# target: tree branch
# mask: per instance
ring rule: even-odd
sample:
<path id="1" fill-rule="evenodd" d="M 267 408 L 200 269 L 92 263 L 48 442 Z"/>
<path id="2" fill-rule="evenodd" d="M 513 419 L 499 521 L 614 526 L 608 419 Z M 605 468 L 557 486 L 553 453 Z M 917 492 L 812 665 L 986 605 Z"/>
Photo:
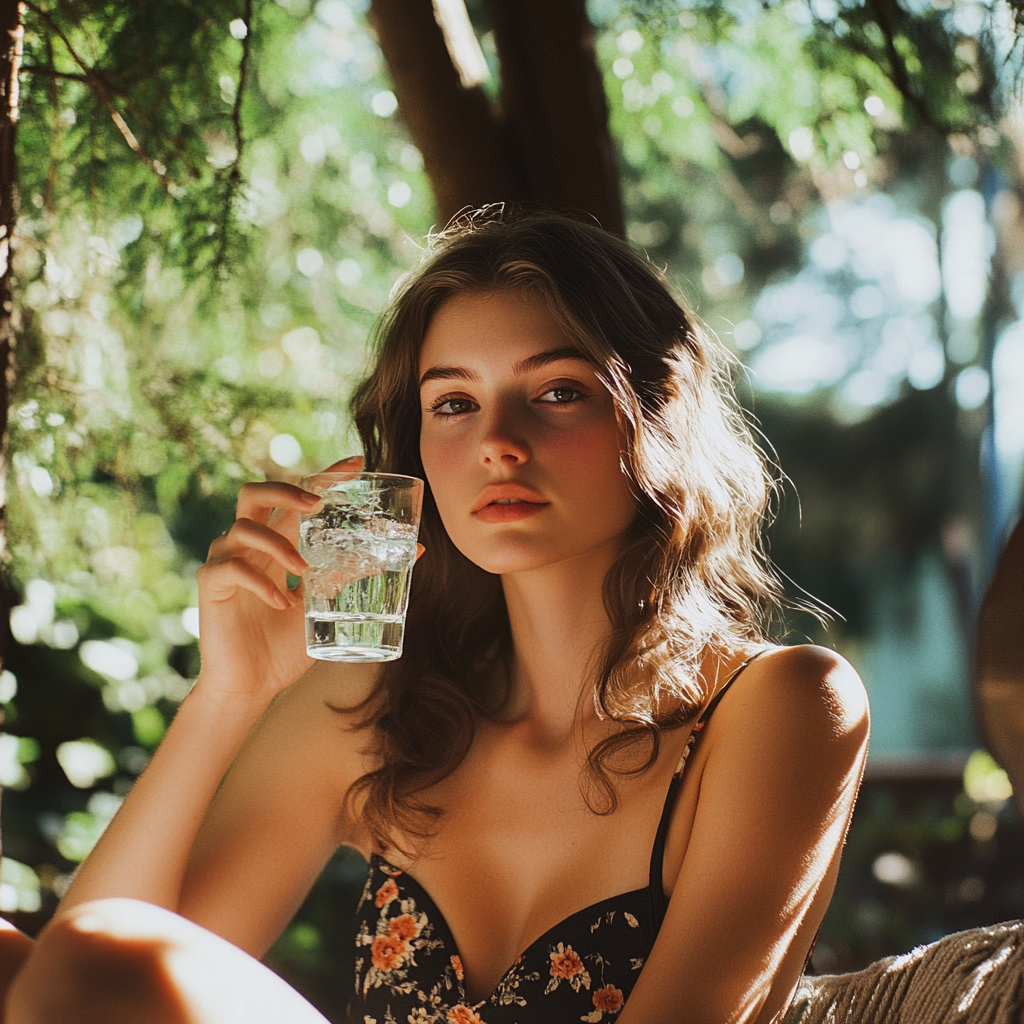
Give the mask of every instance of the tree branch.
<path id="1" fill-rule="evenodd" d="M 58 163 L 60 140 L 62 129 L 61 119 L 58 115 L 58 87 L 56 78 L 51 78 L 49 82 L 50 104 L 53 121 L 51 132 L 49 151 L 49 160 L 44 198 L 44 207 L 47 211 L 51 211 L 53 207 L 53 198 L 58 172 Z M 52 37 L 46 36 L 46 49 L 51 65 L 53 62 L 53 54 Z"/>
<path id="2" fill-rule="evenodd" d="M 7 474 L 9 399 L 15 373 L 14 350 L 15 342 L 11 274 L 12 245 L 18 210 L 16 187 L 16 128 L 19 116 L 19 70 L 22 54 L 23 31 L 18 0 L 1 0 L 0 5 L 0 560 L 7 562 L 6 493 L 2 482 Z M 12 600 L 6 572 L 0 573 L 0 667 L 9 649 L 9 612 Z"/>
<path id="3" fill-rule="evenodd" d="M 235 155 L 226 175 L 226 186 L 220 226 L 220 241 L 214 265 L 215 270 L 224 266 L 226 260 L 234 201 L 241 183 L 241 164 L 244 139 L 241 117 L 242 105 L 246 88 L 251 49 L 253 10 L 253 0 L 245 0 L 244 17 L 246 33 L 242 40 L 242 54 L 239 66 L 239 78 L 232 111 L 232 121 L 235 145 Z"/>
<path id="4" fill-rule="evenodd" d="M 90 68 L 90 74 L 67 72 L 60 71 L 50 66 L 22 64 L 23 72 L 52 78 L 56 80 L 73 81 L 94 87 L 94 81 L 99 80 L 108 92 L 124 100 L 132 110 L 135 116 L 166 145 L 173 149 L 179 159 L 186 165 L 189 175 L 195 179 L 200 177 L 200 171 L 189 159 L 182 139 L 163 131 L 156 126 L 145 110 L 131 95 L 126 89 L 111 81 L 95 68 Z"/>
<path id="5" fill-rule="evenodd" d="M 78 82 L 92 85 L 92 81 L 89 77 L 81 73 L 63 72 L 59 71 L 52 67 L 48 67 L 40 65 L 26 64 L 22 64 L 22 72 L 53 78 Z"/>
<path id="6" fill-rule="evenodd" d="M 924 124 L 931 127 L 944 134 L 948 134 L 952 128 L 938 123 L 923 99 L 914 92 L 906 65 L 895 44 L 895 29 L 885 0 L 868 0 L 868 5 L 885 38 L 885 48 L 889 63 L 891 80 L 905 100 L 914 110 Z"/>
<path id="7" fill-rule="evenodd" d="M 30 10 L 55 34 L 60 38 L 71 57 L 82 70 L 84 77 L 107 108 L 112 120 L 128 146 L 136 155 L 157 177 L 172 196 L 179 194 L 180 190 L 174 181 L 167 175 L 165 167 L 154 159 L 144 150 L 122 115 L 110 98 L 108 89 L 104 81 L 77 53 L 67 36 L 51 18 L 48 13 L 29 0 L 22 0 L 25 6 Z"/>
<path id="8" fill-rule="evenodd" d="M 467 89 L 480 85 L 489 78 L 489 71 L 466 8 L 464 0 L 433 0 L 434 18 L 442 31 L 451 60 L 459 74 L 461 86 Z"/>

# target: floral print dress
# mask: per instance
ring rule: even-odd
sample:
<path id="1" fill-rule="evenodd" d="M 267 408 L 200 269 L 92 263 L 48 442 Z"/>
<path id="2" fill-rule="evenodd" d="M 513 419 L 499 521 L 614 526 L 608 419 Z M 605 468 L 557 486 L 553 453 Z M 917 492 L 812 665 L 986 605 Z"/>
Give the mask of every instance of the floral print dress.
<path id="1" fill-rule="evenodd" d="M 648 887 L 611 897 L 572 914 L 537 939 L 513 962 L 488 998 L 471 1004 L 466 995 L 461 957 L 447 922 L 427 892 L 414 878 L 375 854 L 371 857 L 368 878 L 357 911 L 355 990 L 347 1011 L 350 1024 L 565 1024 L 573 1021 L 612 1024 L 623 1007 L 654 944 L 668 905 L 662 887 L 662 865 L 665 842 L 685 760 L 715 707 L 746 663 L 730 678 L 696 723 L 673 776 L 653 847 Z"/>
<path id="2" fill-rule="evenodd" d="M 488 999 L 470 1005 L 465 991 L 462 962 L 446 922 L 424 889 L 411 877 L 375 855 L 358 913 L 356 990 L 349 1007 L 349 1020 L 356 1024 L 522 1024 L 535 1021 L 613 1021 L 631 990 L 657 933 L 656 916 L 647 888 L 611 898 L 570 916 L 532 944 L 508 969 Z"/>

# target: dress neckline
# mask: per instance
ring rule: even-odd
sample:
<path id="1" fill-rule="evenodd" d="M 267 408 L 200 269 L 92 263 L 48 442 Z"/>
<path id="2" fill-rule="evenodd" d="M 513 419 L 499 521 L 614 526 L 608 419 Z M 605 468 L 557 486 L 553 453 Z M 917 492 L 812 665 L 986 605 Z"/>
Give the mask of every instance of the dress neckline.
<path id="1" fill-rule="evenodd" d="M 491 991 L 482 999 L 472 1004 L 474 1010 L 490 1001 L 501 988 L 504 981 L 527 956 L 553 933 L 564 930 L 567 925 L 579 918 L 605 912 L 610 908 L 609 904 L 625 902 L 633 904 L 650 895 L 649 886 L 647 886 L 607 897 L 571 913 L 550 927 L 523 949 L 501 975 Z M 410 874 L 392 865 L 378 854 L 374 853 L 371 857 L 370 867 L 379 869 L 382 873 L 390 877 L 402 874 L 405 887 L 417 890 L 417 895 L 424 899 L 433 912 L 432 921 L 443 934 L 445 945 L 461 959 L 461 952 L 443 912 L 425 887 Z M 464 979 L 457 981 L 462 998 L 466 996 Z"/>

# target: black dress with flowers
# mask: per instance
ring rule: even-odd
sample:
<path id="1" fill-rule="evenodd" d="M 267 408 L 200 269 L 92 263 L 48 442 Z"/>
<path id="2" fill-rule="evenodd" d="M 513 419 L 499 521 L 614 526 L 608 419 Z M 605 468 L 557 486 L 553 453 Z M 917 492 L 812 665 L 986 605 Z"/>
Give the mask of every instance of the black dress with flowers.
<path id="1" fill-rule="evenodd" d="M 673 807 L 687 756 L 719 701 L 746 663 L 730 678 L 696 723 L 678 764 L 668 792 L 652 852 L 648 886 L 600 901 L 567 917 L 533 942 L 507 970 L 489 997 L 471 1005 L 467 999 L 460 956 L 447 922 L 425 889 L 417 881 L 376 854 L 371 857 L 368 879 L 357 912 L 355 991 L 347 1012 L 350 1024 L 549 1024 L 553 1022 L 613 1022 L 622 1009 L 654 944 L 668 905 L 662 886 L 663 853 Z"/>

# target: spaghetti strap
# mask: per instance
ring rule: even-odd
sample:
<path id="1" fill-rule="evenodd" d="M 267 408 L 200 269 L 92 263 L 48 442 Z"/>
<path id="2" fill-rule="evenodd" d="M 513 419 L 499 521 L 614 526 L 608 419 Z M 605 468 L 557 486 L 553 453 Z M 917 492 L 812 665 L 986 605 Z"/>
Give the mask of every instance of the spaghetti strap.
<path id="1" fill-rule="evenodd" d="M 764 648 L 745 660 L 732 674 L 700 715 L 691 732 L 672 777 L 659 823 L 652 852 L 649 871 L 649 885 L 659 925 L 667 909 L 668 901 L 664 894 L 664 888 L 662 883 L 664 851 L 672 814 L 681 783 L 683 768 L 700 734 L 727 691 L 748 665 L 770 648 Z"/>

